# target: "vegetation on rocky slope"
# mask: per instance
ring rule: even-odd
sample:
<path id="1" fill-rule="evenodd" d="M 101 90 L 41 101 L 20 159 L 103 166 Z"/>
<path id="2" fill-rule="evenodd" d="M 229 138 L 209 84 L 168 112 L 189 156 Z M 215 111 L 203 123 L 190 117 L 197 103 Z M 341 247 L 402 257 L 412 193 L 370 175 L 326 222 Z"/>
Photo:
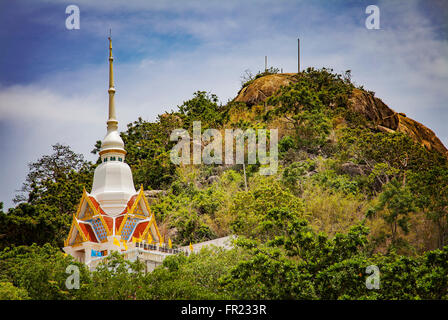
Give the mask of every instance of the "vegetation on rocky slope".
<path id="1" fill-rule="evenodd" d="M 73 262 L 59 251 L 84 186 L 89 189 L 96 164 L 88 163 L 65 146 L 54 145 L 54 154 L 44 157 L 32 165 L 17 206 L 0 216 L 0 297 L 55 299 L 131 299 L 420 299 L 446 299 L 448 292 L 448 220 L 448 166 L 445 147 L 428 128 L 391 110 L 371 93 L 352 85 L 349 71 L 340 76 L 327 69 L 309 69 L 299 74 L 263 74 L 246 82 L 235 99 L 223 106 L 213 94 L 199 91 L 172 112 L 161 115 L 154 123 L 140 119 L 130 124 L 122 135 L 128 152 L 127 161 L 132 168 L 136 186 L 142 184 L 145 189 L 162 189 L 166 191 L 151 203 L 162 232 L 178 246 L 233 234 L 240 236 L 232 251 L 206 250 L 190 257 L 174 256 L 166 259 L 162 267 L 150 274 L 127 273 L 128 267 L 138 271 L 141 266 L 123 261 L 119 256 L 112 256 L 108 263 L 117 267 L 112 270 L 105 266 L 92 273 L 83 269 L 81 290 L 67 291 L 64 286 L 65 265 Z M 201 121 L 202 129 L 213 128 L 223 131 L 227 128 L 279 129 L 279 170 L 273 176 L 259 175 L 260 164 L 175 166 L 170 160 L 170 151 L 176 142 L 170 141 L 170 134 L 174 128 L 184 128 L 191 133 L 193 121 Z M 381 271 L 381 289 L 368 291 L 365 284 L 366 267 L 375 264 Z M 35 290 L 43 281 L 45 290 Z"/>

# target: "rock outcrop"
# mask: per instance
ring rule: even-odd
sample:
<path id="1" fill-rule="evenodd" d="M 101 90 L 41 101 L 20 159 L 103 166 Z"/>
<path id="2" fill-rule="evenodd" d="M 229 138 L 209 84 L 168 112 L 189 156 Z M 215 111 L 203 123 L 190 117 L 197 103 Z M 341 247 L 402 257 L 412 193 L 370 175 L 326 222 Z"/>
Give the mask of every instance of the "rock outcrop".
<path id="1" fill-rule="evenodd" d="M 430 150 L 435 150 L 447 156 L 448 156 L 448 151 L 440 140 L 433 131 L 422 124 L 408 117 L 403 113 L 397 113 L 381 101 L 381 99 L 374 97 L 369 93 L 358 89 L 354 89 L 350 101 L 350 107 L 355 111 L 360 113 L 373 122 L 377 129 L 388 132 L 402 132 L 408 135 L 414 140 Z"/>
<path id="2" fill-rule="evenodd" d="M 342 172 L 351 176 L 364 175 L 365 175 L 365 170 L 364 172 L 363 166 L 355 164 L 352 162 L 346 162 L 348 163 L 343 163 L 341 166 L 341 170 Z"/>
<path id="3" fill-rule="evenodd" d="M 294 79 L 294 73 L 285 73 L 283 74 L 273 74 L 264 76 L 254 80 L 251 84 L 245 87 L 239 92 L 237 96 L 234 100 L 236 102 L 243 102 L 250 106 L 259 104 L 263 104 L 266 98 L 273 95 L 281 86 L 286 86 L 296 79 Z"/>
<path id="4" fill-rule="evenodd" d="M 398 113 L 389 107 L 378 98 L 374 97 L 371 93 L 358 89 L 354 89 L 351 96 L 349 105 L 351 109 L 363 115 L 374 124 L 375 129 L 386 132 L 402 132 L 408 135 L 413 139 L 430 150 L 435 150 L 448 157 L 448 151 L 447 149 L 433 131 L 422 124 L 408 117 L 403 113 Z M 266 99 L 277 91 L 282 86 L 288 85 L 296 80 L 294 73 L 286 73 L 282 74 L 274 74 L 261 77 L 255 80 L 241 90 L 233 101 L 238 102 L 243 102 L 250 106 L 263 104 Z"/>
<path id="5" fill-rule="evenodd" d="M 159 198 L 166 195 L 168 193 L 164 190 L 148 190 L 144 191 L 144 194 L 150 204 L 152 204 L 156 203 Z"/>

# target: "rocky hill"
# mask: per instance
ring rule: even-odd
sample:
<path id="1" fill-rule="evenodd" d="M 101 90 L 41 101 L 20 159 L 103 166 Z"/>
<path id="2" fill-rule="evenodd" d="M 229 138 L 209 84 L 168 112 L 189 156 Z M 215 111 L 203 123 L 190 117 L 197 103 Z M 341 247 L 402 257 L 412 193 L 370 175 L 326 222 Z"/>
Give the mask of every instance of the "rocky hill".
<path id="1" fill-rule="evenodd" d="M 417 142 L 424 146 L 429 150 L 436 150 L 448 157 L 448 151 L 447 149 L 433 131 L 422 124 L 408 117 L 403 113 L 398 113 L 385 104 L 382 100 L 376 97 L 372 93 L 359 89 L 354 89 L 350 101 L 350 107 L 354 111 L 358 112 L 364 116 L 374 124 L 375 128 L 380 131 L 393 131 L 402 132 L 408 135 Z M 278 89 L 291 83 L 297 81 L 295 73 L 284 73 L 282 74 L 273 74 L 264 76 L 256 79 L 246 86 L 242 88 L 234 100 L 236 102 L 244 102 L 249 106 L 263 104 L 267 98 L 275 94 Z"/>

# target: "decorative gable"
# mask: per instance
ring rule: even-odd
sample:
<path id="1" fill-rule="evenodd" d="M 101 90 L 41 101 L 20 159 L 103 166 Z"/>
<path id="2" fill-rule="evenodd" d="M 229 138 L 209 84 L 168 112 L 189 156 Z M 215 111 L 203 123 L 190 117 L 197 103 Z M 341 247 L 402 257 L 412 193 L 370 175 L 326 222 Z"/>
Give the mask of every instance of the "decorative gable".
<path id="1" fill-rule="evenodd" d="M 147 216 L 146 215 L 142 208 L 140 203 L 139 203 L 134 211 L 134 214 L 143 216 Z"/>
<path id="2" fill-rule="evenodd" d="M 97 209 L 92 202 L 85 189 L 84 188 L 82 197 L 77 211 L 75 215 L 75 217 L 82 220 L 86 220 L 91 218 L 98 214 L 98 210 Z"/>
<path id="3" fill-rule="evenodd" d="M 95 214 L 91 207 L 87 205 L 87 206 L 84 213 L 83 218 L 87 219 L 92 218 Z"/>
<path id="4" fill-rule="evenodd" d="M 142 218 L 143 219 L 150 216 L 151 214 L 150 208 L 148 204 L 144 195 L 144 191 L 142 185 L 136 197 L 132 197 L 128 203 L 127 212 L 133 214 Z"/>
<path id="5" fill-rule="evenodd" d="M 85 241 L 82 238 L 81 234 L 77 231 L 74 241 L 74 243 L 72 244 L 76 245 L 81 243 Z"/>
<path id="6" fill-rule="evenodd" d="M 84 190 L 78 209 L 73 218 L 72 227 L 65 243 L 66 246 L 76 245 L 86 241 L 101 242 L 107 242 L 107 237 L 114 233 L 123 240 L 131 242 L 133 237 L 145 239 L 146 240 L 158 242 L 161 238 L 154 216 L 144 195 L 142 186 L 138 193 L 131 197 L 125 210 L 121 215 L 114 217 L 108 216 L 102 209 L 98 202 Z"/>
<path id="7" fill-rule="evenodd" d="M 87 241 L 87 237 L 86 236 L 81 229 L 75 217 L 74 216 L 73 220 L 69 234 L 66 241 L 65 240 L 65 245 L 77 245 L 85 241 Z"/>

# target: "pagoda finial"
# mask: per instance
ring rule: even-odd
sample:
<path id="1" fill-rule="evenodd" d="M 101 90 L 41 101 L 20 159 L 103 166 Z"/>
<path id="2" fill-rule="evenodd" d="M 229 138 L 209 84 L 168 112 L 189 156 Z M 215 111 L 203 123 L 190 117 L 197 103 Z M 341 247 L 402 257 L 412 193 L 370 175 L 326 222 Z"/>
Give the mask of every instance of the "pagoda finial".
<path id="1" fill-rule="evenodd" d="M 112 44 L 111 31 L 110 29 L 110 34 L 108 38 L 109 40 L 109 87 L 108 91 L 109 95 L 109 110 L 108 125 L 108 129 L 116 129 L 118 121 L 117 121 L 116 117 L 114 99 L 115 90 L 114 86 L 113 69 L 113 65 Z"/>
<path id="2" fill-rule="evenodd" d="M 107 123 L 107 133 L 102 141 L 101 148 L 99 153 L 102 157 L 105 153 L 118 152 L 121 154 L 125 155 L 124 144 L 122 140 L 118 131 L 118 121 L 116 115 L 114 99 L 115 92 L 113 72 L 113 60 L 114 60 L 112 52 L 112 40 L 111 36 L 108 37 L 109 43 L 109 86 L 108 90 L 109 98 L 109 113 Z"/>

